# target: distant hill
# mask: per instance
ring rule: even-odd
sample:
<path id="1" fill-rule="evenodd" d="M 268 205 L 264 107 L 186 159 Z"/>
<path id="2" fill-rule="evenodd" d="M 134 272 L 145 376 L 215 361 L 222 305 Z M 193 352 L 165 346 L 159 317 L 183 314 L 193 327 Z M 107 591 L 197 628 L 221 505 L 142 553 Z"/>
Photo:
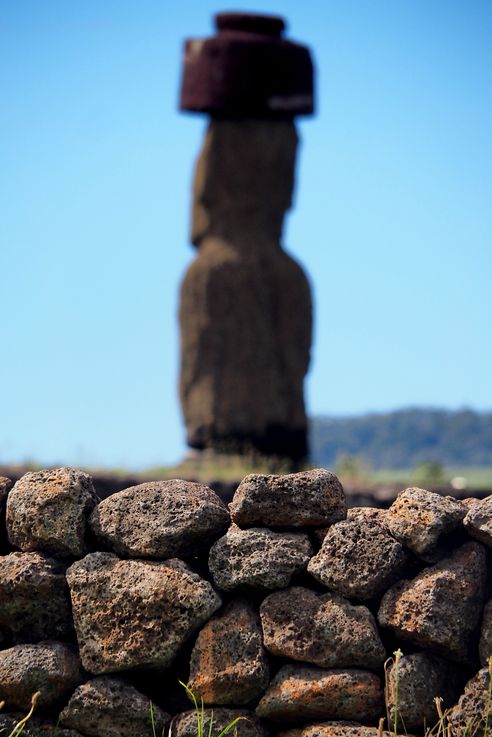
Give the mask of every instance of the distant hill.
<path id="1" fill-rule="evenodd" d="M 334 467 L 338 458 L 344 455 L 363 457 L 374 469 L 385 468 L 411 468 L 429 461 L 435 461 L 447 466 L 492 466 L 492 412 L 480 413 L 467 409 L 452 411 L 437 409 L 404 409 L 386 413 L 350 417 L 338 417 L 322 416 L 312 418 L 310 422 L 311 459 L 317 466 Z"/>

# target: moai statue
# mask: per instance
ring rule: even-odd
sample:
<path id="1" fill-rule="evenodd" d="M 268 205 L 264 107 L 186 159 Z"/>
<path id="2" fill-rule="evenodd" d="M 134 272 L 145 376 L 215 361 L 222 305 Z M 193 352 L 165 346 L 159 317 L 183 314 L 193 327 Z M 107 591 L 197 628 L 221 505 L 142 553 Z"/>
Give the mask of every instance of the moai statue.
<path id="1" fill-rule="evenodd" d="M 282 18 L 238 13 L 225 13 L 216 16 L 217 35 L 206 40 L 186 40 L 180 109 L 209 114 L 210 122 L 196 166 L 193 188 L 192 239 L 198 251 L 182 282 L 180 301 L 181 355 L 180 395 L 190 447 L 242 453 L 254 451 L 299 462 L 307 456 L 307 424 L 302 386 L 309 362 L 312 326 L 310 286 L 300 265 L 281 248 L 284 214 L 291 207 L 298 139 L 293 117 L 313 113 L 313 67 L 308 49 L 283 38 L 284 23 Z"/>

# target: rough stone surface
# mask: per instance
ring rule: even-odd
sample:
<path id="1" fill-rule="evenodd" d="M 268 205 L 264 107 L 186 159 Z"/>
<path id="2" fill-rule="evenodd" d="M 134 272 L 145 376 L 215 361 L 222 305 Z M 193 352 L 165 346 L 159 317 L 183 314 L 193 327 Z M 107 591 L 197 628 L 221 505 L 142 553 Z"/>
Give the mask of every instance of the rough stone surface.
<path id="1" fill-rule="evenodd" d="M 486 575 L 486 550 L 478 543 L 470 542 L 463 545 L 450 556 L 431 567 L 425 568 L 415 579 L 401 581 L 394 585 L 383 597 L 378 616 L 380 625 L 391 629 L 398 637 L 451 658 L 467 660 L 470 656 L 470 639 L 480 620 L 484 598 Z"/>
<path id="2" fill-rule="evenodd" d="M 22 730 L 22 737 L 56 737 L 81 737 L 80 733 L 70 729 L 62 729 L 56 721 L 41 719 L 34 714 L 29 720 Z M 0 714 L 0 732 L 6 736 L 11 734 L 12 731 L 26 715 L 26 712 L 14 712 L 7 714 Z"/>
<path id="3" fill-rule="evenodd" d="M 492 495 L 475 504 L 471 505 L 463 521 L 464 526 L 469 535 L 483 543 L 490 548 L 492 547 Z"/>
<path id="4" fill-rule="evenodd" d="M 487 734 L 490 734 L 490 725 L 492 718 L 492 703 L 489 697 L 490 680 L 488 668 L 482 668 L 467 684 L 461 697 L 456 705 L 451 711 L 449 719 L 450 734 L 454 737 L 484 737 L 486 733 L 486 723 L 488 722 Z"/>
<path id="5" fill-rule="evenodd" d="M 398 663 L 394 663 L 387 671 L 386 703 L 391 723 L 394 725 L 396 696 L 398 693 L 398 727 L 402 729 L 412 729 L 421 730 L 434 726 L 438 721 L 439 717 L 434 700 L 437 696 L 442 698 L 442 708 L 444 712 L 455 703 L 460 693 L 460 679 L 458 669 L 447 661 L 429 652 L 420 652 L 401 657 Z"/>
<path id="6" fill-rule="evenodd" d="M 30 708 L 32 696 L 35 692 L 40 691 L 38 706 L 46 708 L 57 703 L 79 684 L 82 679 L 80 661 L 77 655 L 69 646 L 62 643 L 48 641 L 43 643 L 18 645 L 0 652 L 0 699 L 5 701 L 7 710 L 19 709 L 25 712 Z"/>
<path id="7" fill-rule="evenodd" d="M 263 601 L 260 611 L 265 647 L 274 655 L 314 664 L 326 668 L 358 667 L 369 668 L 377 668 L 383 665 L 386 654 L 378 632 L 374 617 L 364 605 L 355 606 L 340 596 L 332 593 L 320 594 L 302 587 L 293 587 L 286 590 L 272 594 Z"/>
<path id="8" fill-rule="evenodd" d="M 312 322 L 310 288 L 302 267 L 280 248 L 282 221 L 291 201 L 297 142 L 295 127 L 292 121 L 230 120 L 211 120 L 195 171 L 192 238 L 199 251 L 184 277 L 180 297 L 181 357 L 180 394 L 189 444 L 196 448 L 211 448 L 241 452 L 255 449 L 263 453 L 300 460 L 307 455 L 307 424 L 303 395 L 303 380 L 309 364 Z"/>
<path id="9" fill-rule="evenodd" d="M 7 539 L 5 522 L 7 498 L 13 484 L 9 478 L 0 476 L 0 552 L 6 552 L 8 545 L 8 539 Z"/>
<path id="10" fill-rule="evenodd" d="M 374 727 L 366 726 L 354 722 L 342 721 L 333 721 L 314 724 L 304 727 L 294 728 L 278 733 L 278 737 L 378 737 L 380 734 L 378 728 Z M 394 737 L 394 732 L 383 731 L 380 737 Z"/>
<path id="11" fill-rule="evenodd" d="M 453 531 L 460 523 L 467 512 L 460 502 L 448 496 L 444 496 L 418 488 L 412 487 L 402 491 L 384 515 L 384 523 L 392 535 L 406 547 L 418 555 L 424 556 L 432 552 L 436 548 L 440 537 Z"/>
<path id="12" fill-rule="evenodd" d="M 103 501 L 94 509 L 90 518 L 90 526 L 99 541 L 119 555 L 133 557 L 165 559 L 193 554 L 208 546 L 226 531 L 230 519 L 226 506 L 213 491 L 203 484 L 177 480 L 167 480 L 141 484 L 112 495 Z"/>
<path id="13" fill-rule="evenodd" d="M 280 476 L 251 474 L 245 477 L 239 486 L 230 505 L 231 516 L 234 522 L 242 528 L 255 525 L 273 527 L 319 527 L 332 524 L 346 517 L 347 510 L 345 497 L 342 486 L 335 475 L 323 469 L 317 469 L 310 471 Z"/>
<path id="14" fill-rule="evenodd" d="M 8 496 L 6 513 L 8 537 L 12 545 L 26 552 L 38 551 L 57 556 L 81 556 L 86 552 L 85 535 L 88 516 L 98 500 L 90 476 L 80 471 L 68 467 L 52 470 L 27 473 L 15 484 Z"/>
<path id="15" fill-rule="evenodd" d="M 14 642 L 36 642 L 42 640 L 62 638 L 73 631 L 68 588 L 65 576 L 65 566 L 59 562 L 37 553 L 20 553 L 16 552 L 0 558 L 0 626 L 11 634 Z"/>
<path id="16" fill-rule="evenodd" d="M 372 673 L 361 670 L 328 670 L 288 665 L 282 667 L 271 683 L 256 710 L 258 716 L 276 721 L 320 719 L 352 719 L 358 721 L 374 720 L 381 712 L 383 705 L 382 685 L 379 677 Z"/>
<path id="17" fill-rule="evenodd" d="M 483 666 L 487 665 L 489 659 L 492 655 L 492 598 L 487 603 L 484 608 L 482 620 L 479 648 L 480 661 Z"/>
<path id="18" fill-rule="evenodd" d="M 407 556 L 401 544 L 397 541 L 378 523 L 373 519 L 360 517 L 351 521 L 342 521 L 332 526 L 324 538 L 320 551 L 313 557 L 308 565 L 308 570 L 314 578 L 330 589 L 346 597 L 367 600 L 377 596 L 387 589 L 397 578 L 399 572 L 407 560 Z"/>
<path id="19" fill-rule="evenodd" d="M 384 527 L 385 517 L 386 519 L 387 509 L 363 506 L 361 507 L 352 507 L 347 510 L 347 521 L 354 521 L 362 519 L 367 520 L 374 520 Z"/>
<path id="20" fill-rule="evenodd" d="M 266 688 L 269 682 L 269 670 L 262 642 L 262 634 L 258 616 L 251 606 L 242 600 L 235 600 L 203 626 L 196 641 L 191 657 L 189 686 L 196 696 L 202 698 L 205 704 L 238 705 L 245 705 L 257 698 Z"/>
<path id="21" fill-rule="evenodd" d="M 153 731 L 149 699 L 132 686 L 120 678 L 105 676 L 100 676 L 78 686 L 60 715 L 60 725 L 71 728 L 91 737 L 134 737 L 138 735 L 152 735 Z M 170 719 L 169 715 L 153 704 L 156 734 L 161 735 L 164 727 Z"/>
<path id="22" fill-rule="evenodd" d="M 151 667 L 164 668 L 170 665 L 183 642 L 220 607 L 221 601 L 211 585 L 192 572 L 182 561 L 176 559 L 160 562 L 121 560 L 109 553 L 92 553 L 72 565 L 66 573 L 71 593 L 74 620 L 83 666 L 91 673 L 98 674 L 138 667 Z"/>
<path id="23" fill-rule="evenodd" d="M 224 729 L 236 719 L 238 720 L 229 734 L 234 735 L 237 729 L 237 737 L 268 737 L 268 731 L 252 711 L 241 709 L 232 709 L 219 707 L 212 709 L 204 709 L 203 716 L 203 734 L 212 737 L 218 737 Z M 170 737 L 197 737 L 196 718 L 196 712 L 192 710 L 183 712 L 173 719 L 170 728 Z M 212 720 L 212 727 L 209 735 L 210 724 Z"/>
<path id="24" fill-rule="evenodd" d="M 211 547 L 209 558 L 209 568 L 217 587 L 223 590 L 231 590 L 242 587 L 251 587 L 269 590 L 288 586 L 292 576 L 304 570 L 313 552 L 308 536 L 301 533 L 281 533 L 259 528 L 243 530 L 233 524 L 226 534 Z"/>

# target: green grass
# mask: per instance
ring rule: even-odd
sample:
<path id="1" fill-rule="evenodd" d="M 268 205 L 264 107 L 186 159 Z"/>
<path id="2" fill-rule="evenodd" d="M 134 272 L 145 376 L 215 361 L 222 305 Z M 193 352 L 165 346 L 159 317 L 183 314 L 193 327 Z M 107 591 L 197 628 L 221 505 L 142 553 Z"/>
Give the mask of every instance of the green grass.
<path id="1" fill-rule="evenodd" d="M 454 467 L 443 469 L 445 481 L 450 485 L 452 479 L 458 477 L 466 478 L 467 484 L 466 488 L 481 490 L 490 490 L 492 494 L 492 467 L 487 468 L 475 467 Z M 406 485 L 415 483 L 418 480 L 414 469 L 383 469 L 379 470 L 371 471 L 366 475 L 366 480 L 373 485 L 382 484 L 401 484 L 402 488 Z"/>

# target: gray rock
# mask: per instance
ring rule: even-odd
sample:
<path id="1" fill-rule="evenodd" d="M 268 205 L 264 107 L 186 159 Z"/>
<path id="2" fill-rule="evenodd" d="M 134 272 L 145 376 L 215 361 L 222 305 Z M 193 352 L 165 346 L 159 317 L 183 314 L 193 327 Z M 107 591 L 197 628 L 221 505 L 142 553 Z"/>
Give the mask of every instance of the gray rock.
<path id="1" fill-rule="evenodd" d="M 9 478 L 0 476 L 0 552 L 5 552 L 8 548 L 8 542 L 5 522 L 7 498 L 13 483 Z"/>
<path id="2" fill-rule="evenodd" d="M 203 709 L 202 734 L 208 737 L 218 737 L 225 728 L 233 722 L 238 719 L 229 734 L 233 737 L 237 733 L 237 737 L 268 737 L 268 731 L 252 711 L 241 709 L 231 709 L 218 707 L 213 709 Z M 197 737 L 197 717 L 196 710 L 181 713 L 174 717 L 171 723 L 169 737 Z"/>
<path id="3" fill-rule="evenodd" d="M 450 556 L 431 567 L 425 568 L 414 580 L 403 580 L 394 585 L 383 597 L 378 616 L 380 626 L 390 628 L 398 637 L 453 659 L 466 660 L 471 656 L 470 645 L 471 637 L 479 623 L 483 605 L 486 575 L 486 551 L 480 544 L 471 542 L 463 545 Z"/>
<path id="4" fill-rule="evenodd" d="M 170 665 L 184 641 L 220 607 L 221 600 L 210 584 L 191 571 L 182 561 L 176 559 L 160 562 L 133 560 L 120 560 L 111 553 L 94 553 L 75 563 L 66 571 L 71 594 L 74 622 L 83 665 L 91 673 L 98 674 L 114 672 L 137 667 L 165 668 Z"/>
<path id="5" fill-rule="evenodd" d="M 283 591 L 273 593 L 263 601 L 260 611 L 265 647 L 274 655 L 314 664 L 326 668 L 349 668 L 353 667 L 378 668 L 383 664 L 386 654 L 378 632 L 374 617 L 364 605 L 354 606 L 345 599 L 334 593 L 319 594 L 302 587 L 293 587 Z"/>
<path id="6" fill-rule="evenodd" d="M 120 678 L 104 676 L 99 676 L 79 686 L 72 695 L 69 702 L 60 715 L 60 725 L 76 730 L 90 737 L 135 737 L 140 735 L 151 737 L 153 732 L 150 700 L 129 684 Z M 170 721 L 170 715 L 163 711 L 157 705 L 152 705 L 154 718 L 155 734 L 161 735 L 165 726 Z"/>
<path id="7" fill-rule="evenodd" d="M 10 633 L 16 643 L 62 638 L 73 631 L 69 594 L 65 574 L 65 566 L 58 561 L 46 557 L 38 553 L 20 553 L 16 552 L 0 558 L 0 626 Z"/>
<path id="8" fill-rule="evenodd" d="M 293 575 L 305 570 L 313 551 L 308 536 L 301 533 L 281 533 L 259 528 L 243 530 L 232 524 L 227 533 L 212 546 L 209 555 L 209 569 L 218 588 L 227 591 L 240 587 L 268 590 L 288 586 Z"/>
<path id="9" fill-rule="evenodd" d="M 364 519 L 374 520 L 384 527 L 387 510 L 382 508 L 380 508 L 361 506 L 363 507 L 350 507 L 347 511 L 347 521 L 354 521 Z"/>
<path id="10" fill-rule="evenodd" d="M 448 718 L 449 734 L 453 737 L 485 737 L 490 734 L 490 726 L 492 719 L 492 700 L 490 696 L 490 677 L 489 668 L 482 668 L 466 685 L 464 691 L 455 707 L 451 711 Z"/>
<path id="11" fill-rule="evenodd" d="M 81 682 L 82 678 L 79 656 L 68 646 L 62 643 L 48 641 L 43 643 L 18 645 L 0 652 L 0 700 L 5 700 L 7 710 L 19 709 L 26 712 L 30 707 L 33 694 L 40 690 L 38 704 L 39 708 L 47 708 L 59 702 Z"/>
<path id="12" fill-rule="evenodd" d="M 208 621 L 201 629 L 191 655 L 189 687 L 206 704 L 235 705 L 246 705 L 258 697 L 266 688 L 269 682 L 269 670 L 262 642 L 262 634 L 258 616 L 249 604 L 242 600 L 235 600 Z"/>
<path id="13" fill-rule="evenodd" d="M 476 503 L 471 505 L 463 521 L 464 527 L 470 536 L 492 548 L 492 495 Z"/>
<path id="14" fill-rule="evenodd" d="M 367 600 L 377 596 L 387 589 L 397 578 L 408 557 L 401 544 L 397 541 L 374 519 L 360 517 L 351 521 L 342 521 L 332 526 L 325 537 L 320 551 L 313 557 L 308 565 L 308 570 L 314 578 L 330 589 L 346 597 Z"/>
<path id="15" fill-rule="evenodd" d="M 435 550 L 440 537 L 453 531 L 461 523 L 467 511 L 460 502 L 452 498 L 421 489 L 412 487 L 403 490 L 387 511 L 384 517 L 384 524 L 392 535 L 406 547 L 418 555 L 425 556 Z"/>
<path id="16" fill-rule="evenodd" d="M 383 731 L 380 733 L 378 728 L 361 725 L 355 722 L 341 721 L 330 721 L 292 729 L 278 733 L 278 737 L 394 737 L 394 732 Z"/>
<path id="17" fill-rule="evenodd" d="M 239 486 L 230 505 L 231 517 L 238 526 L 246 527 L 255 525 L 273 527 L 320 527 L 332 524 L 346 517 L 346 501 L 342 486 L 335 475 L 323 469 L 317 469 L 310 471 L 280 476 L 250 475 L 245 477 Z"/>
<path id="18" fill-rule="evenodd" d="M 15 484 L 8 496 L 6 513 L 8 537 L 12 545 L 26 552 L 38 551 L 57 556 L 82 556 L 86 551 L 85 538 L 87 518 L 98 499 L 89 475 L 69 467 L 52 470 L 27 473 Z"/>
<path id="19" fill-rule="evenodd" d="M 324 719 L 349 719 L 363 722 L 376 719 L 381 714 L 383 707 L 383 696 L 381 680 L 375 674 L 361 670 L 329 670 L 288 665 L 282 667 L 271 683 L 256 710 L 258 716 L 276 721 L 290 721 Z"/>
<path id="20" fill-rule="evenodd" d="M 90 520 L 90 525 L 98 540 L 108 548 L 122 556 L 163 559 L 190 555 L 207 547 L 225 532 L 230 521 L 228 510 L 217 494 L 203 484 L 177 480 L 167 480 L 141 484 L 112 495 L 104 500 L 93 510 Z"/>
<path id="21" fill-rule="evenodd" d="M 481 627 L 481 632 L 479 646 L 480 661 L 483 666 L 487 665 L 490 657 L 492 656 L 492 598 L 487 603 L 484 608 Z"/>
<path id="22" fill-rule="evenodd" d="M 438 722 L 439 716 L 434 699 L 439 696 L 442 700 L 441 706 L 444 711 L 454 704 L 460 693 L 460 680 L 458 668 L 437 656 L 427 652 L 420 652 L 401 657 L 390 666 L 387 671 L 386 703 L 391 724 L 394 724 L 396 701 L 397 703 L 398 728 L 422 730 L 432 727 Z"/>
<path id="23" fill-rule="evenodd" d="M 50 720 L 40 718 L 34 715 L 28 721 L 21 731 L 22 737 L 81 737 L 80 733 L 73 730 L 61 728 L 58 723 Z M 14 712 L 7 714 L 0 714 L 0 731 L 5 737 L 10 736 L 12 732 L 26 715 L 26 712 Z"/>

